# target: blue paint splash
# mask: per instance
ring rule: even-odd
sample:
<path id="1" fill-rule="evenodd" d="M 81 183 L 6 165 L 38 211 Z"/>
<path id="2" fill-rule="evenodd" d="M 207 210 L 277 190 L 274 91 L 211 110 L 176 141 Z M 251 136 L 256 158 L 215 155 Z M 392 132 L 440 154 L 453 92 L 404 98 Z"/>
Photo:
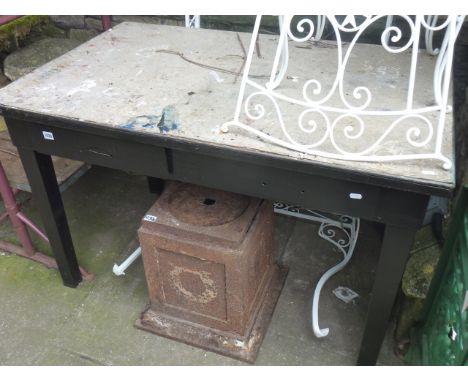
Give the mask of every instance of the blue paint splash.
<path id="1" fill-rule="evenodd" d="M 142 116 L 137 116 L 132 118 L 125 123 L 120 125 L 119 126 L 119 127 L 128 129 L 143 128 L 152 128 L 157 127 L 158 124 L 162 116 L 158 115 L 140 115 Z"/>
<path id="2" fill-rule="evenodd" d="M 134 117 L 129 120 L 125 123 L 118 126 L 125 129 L 149 129 L 158 128 L 161 133 L 166 133 L 173 130 L 177 130 L 179 127 L 179 120 L 177 112 L 173 105 L 170 105 L 163 108 L 162 114 L 158 114 L 144 115 Z"/>
<path id="3" fill-rule="evenodd" d="M 179 126 L 178 114 L 174 106 L 170 105 L 163 108 L 162 115 L 160 120 L 158 124 L 158 127 L 162 133 L 168 132 L 172 130 L 176 130 Z"/>

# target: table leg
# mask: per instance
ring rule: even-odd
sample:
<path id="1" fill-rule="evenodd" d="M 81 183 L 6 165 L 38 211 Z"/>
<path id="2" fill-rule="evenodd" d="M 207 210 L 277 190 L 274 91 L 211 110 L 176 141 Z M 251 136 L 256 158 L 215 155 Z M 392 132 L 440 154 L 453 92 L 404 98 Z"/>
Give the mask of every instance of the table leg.
<path id="1" fill-rule="evenodd" d="M 65 286 L 72 287 L 76 287 L 82 279 L 75 253 L 63 205 L 61 196 L 57 182 L 52 160 L 50 155 L 42 154 L 32 150 L 18 147 L 18 152 L 30 184 L 34 200 L 39 209 L 62 279 Z"/>
<path id="2" fill-rule="evenodd" d="M 386 225 L 379 261 L 377 268 L 364 331 L 358 361 L 358 365 L 375 365 L 378 358 L 380 349 L 384 339 L 390 318 L 393 306 L 405 268 L 409 253 L 412 247 L 416 228 L 400 227 Z"/>
<path id="3" fill-rule="evenodd" d="M 164 187 L 165 183 L 163 179 L 151 177 L 148 176 L 147 179 L 149 190 L 152 193 L 157 194 L 161 194 L 164 189 Z"/>

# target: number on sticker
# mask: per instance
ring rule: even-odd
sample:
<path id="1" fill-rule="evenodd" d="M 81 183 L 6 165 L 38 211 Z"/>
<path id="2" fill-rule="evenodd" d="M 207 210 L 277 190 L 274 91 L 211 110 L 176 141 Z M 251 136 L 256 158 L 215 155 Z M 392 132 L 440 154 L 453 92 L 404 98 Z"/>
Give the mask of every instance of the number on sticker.
<path id="1" fill-rule="evenodd" d="M 151 222 L 155 222 L 157 219 L 157 217 L 152 215 L 148 215 L 150 214 L 146 215 L 145 215 L 143 220 Z"/>
<path id="2" fill-rule="evenodd" d="M 45 140 L 54 140 L 54 136 L 52 132 L 44 131 L 42 131 L 43 136 Z"/>

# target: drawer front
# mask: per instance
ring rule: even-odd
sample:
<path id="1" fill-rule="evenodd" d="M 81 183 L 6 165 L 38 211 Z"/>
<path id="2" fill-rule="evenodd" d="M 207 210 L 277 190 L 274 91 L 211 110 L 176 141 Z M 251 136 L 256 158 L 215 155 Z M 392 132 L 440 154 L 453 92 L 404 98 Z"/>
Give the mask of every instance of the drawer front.
<path id="1" fill-rule="evenodd" d="M 265 199 L 290 203 L 306 208 L 353 216 L 359 216 L 365 219 L 402 226 L 418 226 L 422 221 L 427 205 L 428 197 L 401 191 L 340 179 L 285 169 L 256 163 L 172 150 L 171 157 L 172 178 L 179 180 L 209 187 L 217 188 Z"/>
<path id="2" fill-rule="evenodd" d="M 78 127 L 74 130 L 28 123 L 21 125 L 21 131 L 17 132 L 14 125 L 10 130 L 13 141 L 16 145 L 19 143 L 14 141 L 17 134 L 21 134 L 20 144 L 42 153 L 78 160 L 91 164 L 114 168 L 126 171 L 131 171 L 153 177 L 164 178 L 168 177 L 168 169 L 165 148 L 152 145 L 143 145 L 121 137 L 117 138 L 92 134 L 88 132 L 80 131 Z"/>

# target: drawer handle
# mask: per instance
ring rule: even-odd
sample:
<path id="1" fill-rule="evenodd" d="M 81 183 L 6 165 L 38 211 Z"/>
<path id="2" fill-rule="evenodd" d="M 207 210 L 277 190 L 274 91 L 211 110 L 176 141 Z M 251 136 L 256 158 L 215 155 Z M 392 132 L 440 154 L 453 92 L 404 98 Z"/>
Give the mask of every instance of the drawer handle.
<path id="1" fill-rule="evenodd" d="M 90 149 L 88 149 L 88 152 L 99 155 L 108 157 L 112 157 L 112 155 L 107 153 L 101 152 L 96 150 Z"/>

